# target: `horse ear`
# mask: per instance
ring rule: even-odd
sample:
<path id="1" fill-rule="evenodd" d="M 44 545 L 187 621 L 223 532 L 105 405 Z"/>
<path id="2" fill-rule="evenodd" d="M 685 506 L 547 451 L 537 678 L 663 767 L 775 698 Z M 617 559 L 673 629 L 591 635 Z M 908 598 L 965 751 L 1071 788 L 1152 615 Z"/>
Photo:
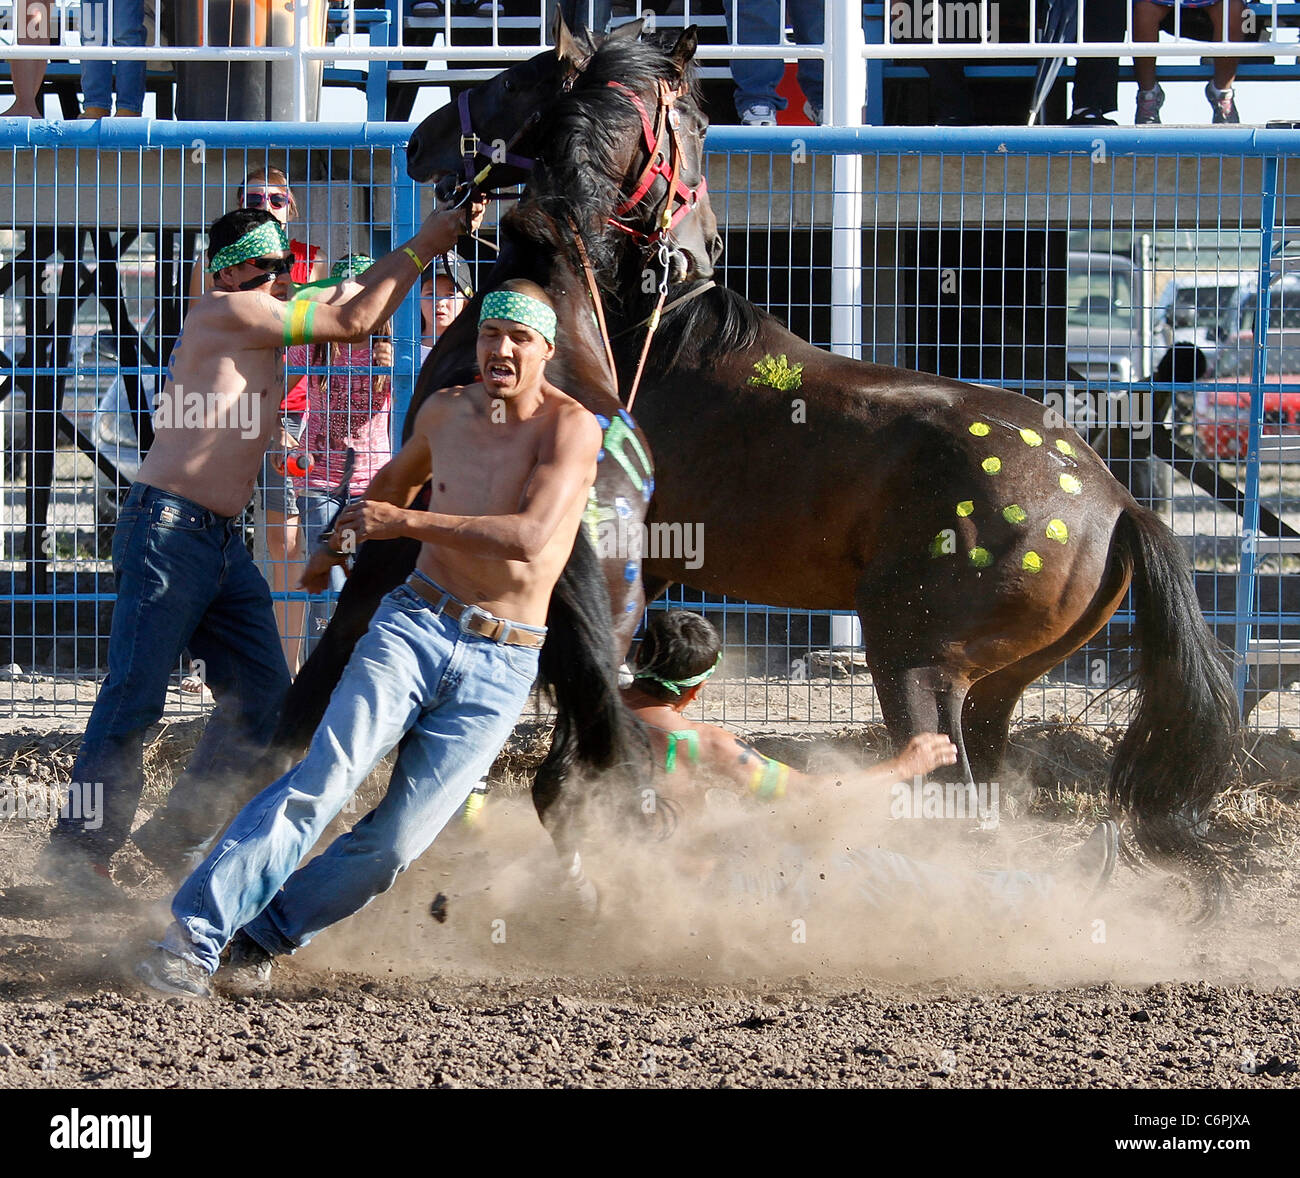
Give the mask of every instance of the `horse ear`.
<path id="1" fill-rule="evenodd" d="M 645 23 L 645 18 L 639 18 L 622 25 L 610 32 L 605 39 L 605 44 L 623 40 L 634 40 L 640 37 L 643 31 Z"/>
<path id="2" fill-rule="evenodd" d="M 552 30 L 556 56 L 559 62 L 578 70 L 590 55 L 582 49 L 565 22 L 561 6 L 557 5 Z"/>
<path id="3" fill-rule="evenodd" d="M 670 53 L 672 59 L 683 73 L 694 57 L 699 43 L 698 26 L 692 25 L 683 30 Z"/>

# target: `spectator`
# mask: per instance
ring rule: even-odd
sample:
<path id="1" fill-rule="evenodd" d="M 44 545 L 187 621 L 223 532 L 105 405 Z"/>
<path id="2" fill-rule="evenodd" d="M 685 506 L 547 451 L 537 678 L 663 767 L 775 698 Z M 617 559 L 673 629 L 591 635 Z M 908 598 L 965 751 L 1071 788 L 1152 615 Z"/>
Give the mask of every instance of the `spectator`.
<path id="1" fill-rule="evenodd" d="M 272 445 L 264 462 L 260 484 L 262 488 L 267 552 L 272 571 L 271 584 L 275 594 L 291 590 L 290 568 L 304 559 L 295 488 L 283 468 L 283 451 L 294 449 L 301 440 L 307 406 L 307 379 L 304 374 L 292 383 L 281 405 L 285 428 L 281 436 L 281 446 Z M 298 218 L 298 209 L 285 174 L 275 167 L 259 167 L 250 171 L 236 193 L 239 208 L 267 210 L 282 226 Z M 304 621 L 303 602 L 276 600 L 275 611 L 289 673 L 295 673 L 299 665 Z M 289 278 L 298 285 L 325 277 L 319 248 L 293 238 L 289 241 L 294 263 Z M 212 282 L 204 279 L 204 268 L 196 267 L 191 286 L 191 297 L 198 297 Z M 184 690 L 199 692 L 203 687 L 192 675 L 181 684 Z"/>
<path id="2" fill-rule="evenodd" d="M 298 480 L 297 508 L 307 551 L 312 550 L 348 498 L 361 496 L 375 474 L 391 457 L 390 426 L 391 382 L 388 375 L 373 370 L 392 366 L 391 323 L 385 325 L 371 344 L 294 345 L 287 352 L 289 366 L 317 369 L 308 379 L 308 398 L 302 449 L 313 460 L 306 476 Z M 307 608 L 303 661 L 308 658 L 329 621 L 333 606 L 327 601 L 312 601 Z M 361 275 L 373 262 L 366 255 L 352 255 L 332 267 L 331 278 L 345 279 Z M 336 593 L 342 590 L 345 574 L 341 565 L 335 564 L 330 571 L 330 588 Z M 340 488 L 349 449 L 356 461 L 348 484 Z"/>
<path id="3" fill-rule="evenodd" d="M 1175 3 L 1181 3 L 1182 10 L 1208 8 L 1215 42 L 1242 40 L 1243 0 L 1134 0 L 1133 38 L 1135 42 L 1157 43 L 1161 24 Z M 1212 108 L 1212 122 L 1216 124 L 1237 124 L 1240 120 L 1235 104 L 1233 87 L 1238 61 L 1235 57 L 1215 57 L 1214 62 L 1214 77 L 1206 86 L 1205 94 Z M 1161 122 L 1159 111 L 1164 101 L 1164 94 L 1156 79 L 1156 61 L 1154 57 L 1134 57 L 1135 74 L 1139 86 L 1134 124 L 1157 124 Z M 1228 10 L 1225 36 L 1224 7 Z"/>
<path id="4" fill-rule="evenodd" d="M 735 106 L 742 123 L 748 126 L 775 126 L 777 112 L 786 109 L 788 101 L 776 93 L 786 66 L 780 58 L 764 59 L 733 59 L 732 74 L 736 85 Z M 778 45 L 782 42 L 781 0 L 725 0 L 728 34 L 733 44 L 756 45 Z M 796 43 L 821 45 L 824 40 L 824 8 L 822 0 L 785 0 L 785 13 L 792 27 Z M 813 123 L 821 124 L 823 108 L 823 62 L 819 59 L 799 59 L 798 80 L 806 98 L 804 113 Z"/>
<path id="5" fill-rule="evenodd" d="M 577 32 L 586 27 L 593 32 L 602 34 L 608 32 L 611 19 L 612 0 L 546 0 L 543 28 L 550 29 L 554 27 L 554 9 L 559 7 L 570 30 Z"/>
<path id="6" fill-rule="evenodd" d="M 1076 60 L 1072 102 L 1072 113 L 1068 121 L 1072 125 L 1118 125 L 1106 115 L 1118 109 L 1119 62 L 1117 58 L 1084 57 Z M 1125 38 L 1126 16 L 1123 0 L 1085 0 L 1083 16 L 1083 39 L 1088 42 L 1119 42 Z"/>
<path id="7" fill-rule="evenodd" d="M 10 66 L 14 100 L 9 108 L 0 113 L 0 117 L 28 117 L 43 120 L 44 114 L 40 93 L 48 62 L 37 59 L 14 59 Z M 17 0 L 17 44 L 22 45 L 49 45 L 52 41 L 52 0 L 26 0 L 25 10 L 21 0 Z"/>
<path id="8" fill-rule="evenodd" d="M 460 314 L 472 293 L 466 296 L 457 280 L 464 282 L 462 261 L 454 253 L 446 256 L 456 275 L 449 274 L 445 260 L 440 257 L 427 269 L 421 283 L 421 306 L 422 329 L 420 363 L 427 358 L 438 338 Z"/>
<path id="9" fill-rule="evenodd" d="M 139 117 L 142 113 L 145 90 L 146 63 L 139 59 L 114 62 L 105 58 L 82 61 L 83 118 L 92 119 L 107 117 L 113 113 L 114 80 L 116 76 L 117 116 Z M 144 0 L 81 0 L 81 36 L 83 45 L 97 47 L 110 45 L 138 47 L 145 45 Z M 112 27 L 109 31 L 110 10 Z"/>

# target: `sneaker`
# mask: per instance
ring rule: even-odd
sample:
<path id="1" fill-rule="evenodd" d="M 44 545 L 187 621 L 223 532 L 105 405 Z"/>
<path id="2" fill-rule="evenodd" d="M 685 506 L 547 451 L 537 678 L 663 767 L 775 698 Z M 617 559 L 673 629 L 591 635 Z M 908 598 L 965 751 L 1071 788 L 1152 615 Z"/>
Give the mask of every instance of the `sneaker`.
<path id="1" fill-rule="evenodd" d="M 1083 107 L 1074 111 L 1067 121 L 1067 125 L 1100 126 L 1098 125 L 1114 126 L 1118 125 L 1116 121 L 1107 117 L 1104 112 L 1092 107 Z"/>
<path id="2" fill-rule="evenodd" d="M 149 987 L 163 993 L 206 999 L 213 997 L 209 974 L 201 967 L 158 946 L 153 949 L 150 954 L 139 962 L 135 969 L 136 976 Z"/>
<path id="3" fill-rule="evenodd" d="M 1240 120 L 1235 104 L 1234 91 L 1231 87 L 1221 90 L 1217 89 L 1212 80 L 1207 82 L 1205 93 L 1212 109 L 1212 124 L 1238 124 Z"/>
<path id="4" fill-rule="evenodd" d="M 1135 119 L 1135 125 L 1154 124 L 1161 124 L 1159 112 L 1166 96 L 1158 83 L 1152 90 L 1138 90 Z"/>
<path id="5" fill-rule="evenodd" d="M 1109 883 L 1118 859 L 1119 841 L 1118 827 L 1114 821 L 1106 818 L 1095 827 L 1087 839 L 1062 868 L 1054 873 L 1058 886 L 1069 889 L 1085 902 L 1098 896 Z"/>
<path id="6" fill-rule="evenodd" d="M 815 125 L 823 125 L 823 110 L 822 106 L 815 104 L 811 101 L 806 101 L 803 110 L 804 115 Z"/>
<path id="7" fill-rule="evenodd" d="M 241 929 L 230 943 L 228 959 L 222 970 L 222 980 L 224 987 L 237 995 L 245 996 L 263 992 L 270 986 L 274 956 Z"/>
<path id="8" fill-rule="evenodd" d="M 741 121 L 744 126 L 776 126 L 776 112 L 774 106 L 767 104 L 752 104 L 740 112 Z"/>
<path id="9" fill-rule="evenodd" d="M 128 898 L 113 882 L 107 865 L 96 861 L 62 839 L 51 839 L 39 857 L 37 865 L 38 874 L 54 887 L 62 890 L 78 900 L 91 904 L 121 906 L 128 904 Z"/>

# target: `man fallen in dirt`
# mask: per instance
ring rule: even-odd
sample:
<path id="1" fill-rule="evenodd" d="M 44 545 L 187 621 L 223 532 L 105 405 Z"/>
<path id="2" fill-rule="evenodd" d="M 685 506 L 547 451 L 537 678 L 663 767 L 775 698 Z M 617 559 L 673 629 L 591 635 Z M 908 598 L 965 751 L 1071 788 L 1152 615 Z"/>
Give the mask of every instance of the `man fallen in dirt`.
<path id="1" fill-rule="evenodd" d="M 437 391 L 420 409 L 410 441 L 372 480 L 364 500 L 345 509 L 335 526 L 336 538 L 352 532 L 357 541 L 409 536 L 423 541 L 415 573 L 384 600 L 348 663 L 304 760 L 248 803 L 208 857 L 180 888 L 172 904 L 174 923 L 136 972 L 149 986 L 171 993 L 206 997 L 221 954 L 231 939 L 231 981 L 246 988 L 268 978 L 273 956 L 291 952 L 392 886 L 398 874 L 427 848 L 492 763 L 517 721 L 535 678 L 551 593 L 570 555 L 596 472 L 602 432 L 594 416 L 545 379 L 545 365 L 554 352 L 556 316 L 547 294 L 533 283 L 515 279 L 483 299 L 477 347 L 481 383 Z M 385 795 L 378 806 L 307 865 L 298 864 L 383 755 L 400 742 L 400 752 Z M 432 476 L 430 511 L 410 511 L 406 507 Z M 314 556 L 306 578 L 323 581 L 331 558 Z"/>
<path id="2" fill-rule="evenodd" d="M 185 647 L 204 663 L 207 684 L 218 702 L 185 773 L 174 786 L 164 816 L 135 833 L 145 855 L 164 863 L 181 843 L 210 838 L 227 816 L 219 802 L 225 785 L 270 739 L 289 680 L 267 586 L 246 550 L 241 519 L 269 443 L 276 434 L 284 382 L 284 348 L 297 342 L 346 341 L 367 336 L 389 317 L 423 270 L 423 260 L 451 246 L 462 227 L 463 213 L 434 213 L 408 245 L 378 262 L 331 304 L 287 302 L 292 257 L 283 228 L 264 210 L 238 210 L 219 218 L 210 231 L 210 265 L 216 287 L 195 304 L 178 339 L 155 413 L 155 439 L 121 511 L 114 536 L 113 557 L 116 589 L 107 674 L 82 741 L 72 781 L 103 789 L 103 823 L 95 830 L 69 818 L 58 822 L 39 868 L 50 882 L 91 898 L 121 899 L 109 876 L 108 861 L 127 839 L 143 786 L 142 735 L 162 714 L 169 679 Z"/>
<path id="3" fill-rule="evenodd" d="M 716 788 L 767 804 L 787 798 L 809 800 L 839 789 L 845 806 L 856 806 L 883 819 L 890 813 L 888 786 L 909 782 L 957 759 L 957 751 L 949 737 L 934 733 L 915 736 L 898 756 L 861 771 L 814 775 L 799 773 L 718 726 L 687 720 L 682 714 L 699 696 L 721 660 L 720 636 L 705 618 L 686 610 L 653 613 L 638 653 L 632 683 L 624 689 L 624 701 L 647 727 L 656 763 L 664 771 L 656 778 L 657 803 L 680 821 L 686 841 L 680 855 L 688 870 L 707 880 L 711 890 L 762 897 L 793 893 L 806 903 L 811 883 L 804 848 L 747 838 L 745 843 L 765 849 L 758 854 L 721 855 L 711 832 L 706 829 L 693 838 Z M 1026 903 L 1050 899 L 1058 893 L 1084 901 L 1107 883 L 1115 864 L 1119 837 L 1114 822 L 1104 821 L 1098 827 L 1064 870 L 1051 875 L 1012 871 L 960 872 L 876 847 L 858 848 L 836 854 L 833 868 L 850 873 L 855 894 L 875 909 L 886 910 L 910 899 L 937 909 L 961 904 L 977 915 L 1011 913 Z M 751 832 L 764 818 L 757 814 L 737 828 Z M 773 867 L 764 854 L 774 849 L 780 865 Z"/>

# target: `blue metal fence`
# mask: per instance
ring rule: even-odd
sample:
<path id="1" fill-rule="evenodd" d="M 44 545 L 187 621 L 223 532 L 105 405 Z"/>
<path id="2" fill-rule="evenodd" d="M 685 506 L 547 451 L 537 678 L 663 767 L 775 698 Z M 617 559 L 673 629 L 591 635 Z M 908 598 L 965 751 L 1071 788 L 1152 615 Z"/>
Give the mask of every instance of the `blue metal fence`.
<path id="1" fill-rule="evenodd" d="M 1300 675 L 1298 579 L 1300 476 L 1284 443 L 1300 426 L 1300 365 L 1290 368 L 1300 306 L 1287 263 L 1300 217 L 1296 132 L 1244 128 L 1186 129 L 752 129 L 725 127 L 709 133 L 710 192 L 727 242 L 723 279 L 816 343 L 871 360 L 1001 385 L 1043 400 L 1109 452 L 1113 470 L 1169 522 L 1193 555 L 1204 613 L 1238 658 L 1238 686 L 1259 724 L 1300 723 L 1300 698 L 1284 689 Z M 376 254 L 411 235 L 430 199 L 404 176 L 408 125 L 183 124 L 120 120 L 57 125 L 0 120 L 0 146 L 13 178 L 0 200 L 0 372 L 6 458 L 0 584 L 13 670 L 0 703 L 12 715 L 85 715 L 100 673 L 111 593 L 103 490 L 121 458 L 93 407 L 120 374 L 140 424 L 139 379 L 158 376 L 176 331 L 199 237 L 250 169 L 269 164 L 287 171 L 302 211 L 301 232 L 333 258 L 352 248 Z M 833 725 L 876 719 L 875 699 L 846 614 L 775 609 L 676 589 L 668 600 L 702 608 L 727 631 L 726 677 L 710 714 L 742 726 Z M 1105 632 L 1025 696 L 1024 716 L 1125 720 L 1126 697 L 1109 690 L 1128 668 L 1127 610 Z M 393 422 L 399 422 L 418 368 L 419 304 L 413 296 L 394 320 Z M 107 333 L 138 348 L 107 366 L 84 346 Z M 1155 459 L 1131 453 L 1132 439 L 1150 440 Z M 48 471 L 48 486 L 34 486 L 33 471 Z"/>

